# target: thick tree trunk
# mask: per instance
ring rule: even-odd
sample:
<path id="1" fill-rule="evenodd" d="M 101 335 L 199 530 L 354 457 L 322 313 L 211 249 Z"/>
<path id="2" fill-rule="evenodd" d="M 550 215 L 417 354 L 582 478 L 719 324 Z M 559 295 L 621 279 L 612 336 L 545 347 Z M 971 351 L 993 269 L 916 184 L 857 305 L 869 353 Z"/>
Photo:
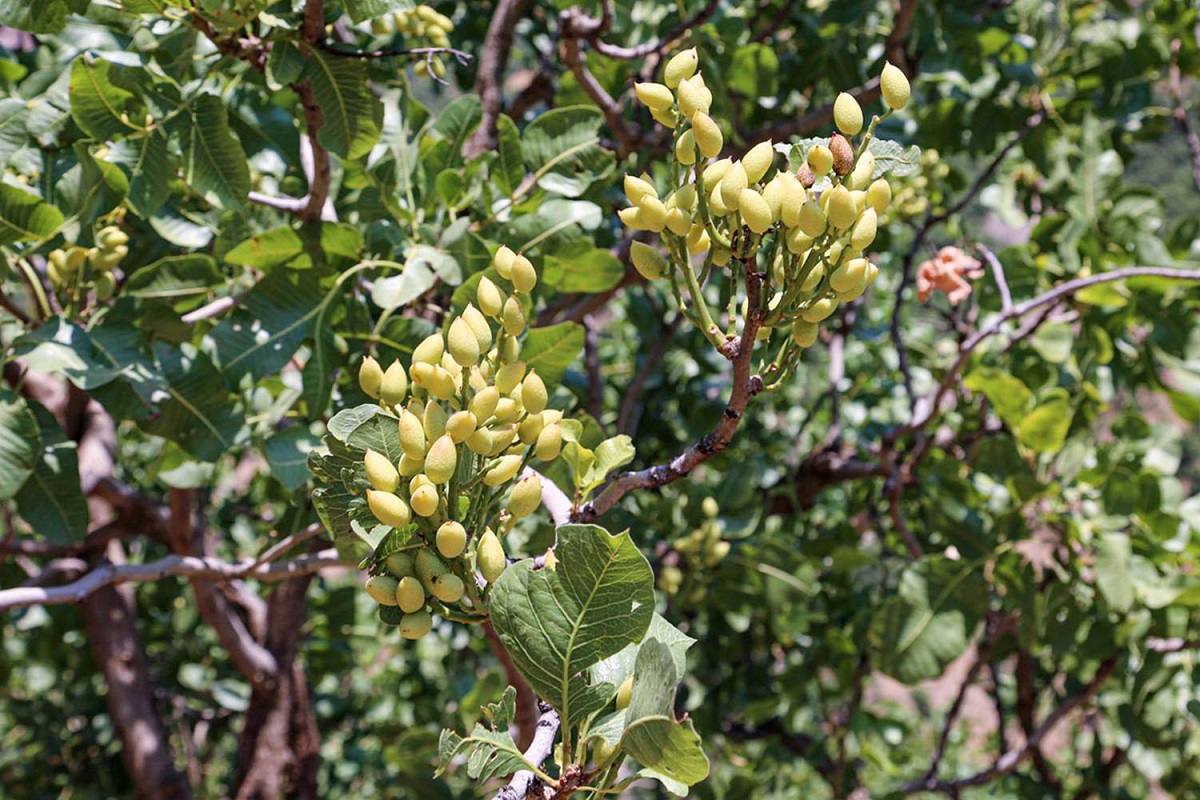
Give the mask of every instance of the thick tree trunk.
<path id="1" fill-rule="evenodd" d="M 93 654 L 104 676 L 107 688 L 106 703 L 122 743 L 122 755 L 140 800 L 190 800 L 192 793 L 187 781 L 174 762 L 167 731 L 154 704 L 154 689 L 140 636 L 135 625 L 135 608 L 130 589 L 107 587 L 92 594 L 80 606 Z M 109 542 L 109 555 L 114 561 L 122 560 L 119 542 Z"/>
<path id="2" fill-rule="evenodd" d="M 282 583 L 268 599 L 266 636 L 263 644 L 274 657 L 278 667 L 275 681 L 269 689 L 255 691 L 252 695 L 239 747 L 235 798 L 239 800 L 274 800 L 281 797 L 315 800 L 317 796 L 316 774 L 318 766 L 319 737 L 310 703 L 305 673 L 295 658 L 306 613 L 306 595 L 311 575 Z"/>

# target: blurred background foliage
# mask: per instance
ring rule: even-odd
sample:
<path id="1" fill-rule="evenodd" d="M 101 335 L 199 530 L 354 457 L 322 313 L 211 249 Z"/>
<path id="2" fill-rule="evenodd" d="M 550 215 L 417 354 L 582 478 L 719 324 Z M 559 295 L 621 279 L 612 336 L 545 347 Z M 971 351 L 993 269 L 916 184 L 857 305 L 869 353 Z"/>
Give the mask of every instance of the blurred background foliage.
<path id="1" fill-rule="evenodd" d="M 969 334 L 1003 308 L 990 272 L 965 303 L 916 302 L 912 271 L 944 244 L 995 250 L 1017 303 L 1066 280 L 1129 266 L 1199 268 L 1200 188 L 1177 108 L 1196 131 L 1200 58 L 1194 2 L 933 1 L 620 1 L 602 40 L 625 48 L 652 42 L 702 13 L 683 41 L 699 49 L 727 141 L 736 147 L 829 131 L 805 117 L 878 73 L 899 13 L 912 13 L 897 47 L 913 74 L 914 102 L 884 125 L 886 137 L 921 145 L 925 168 L 901 187 L 875 247 L 882 273 L 874 290 L 839 319 L 782 391 L 757 399 L 729 449 L 684 482 L 629 496 L 603 520 L 612 531 L 627 527 L 657 569 L 661 612 L 696 640 L 680 702 L 702 733 L 714 766 L 695 798 L 883 797 L 916 793 L 932 762 L 945 780 L 985 771 L 1059 707 L 1084 692 L 1093 701 L 970 797 L 1187 797 L 1200 780 L 1196 557 L 1200 531 L 1200 293 L 1156 278 L 1101 284 L 1047 306 L 1029 331 L 986 339 L 965 362 L 956 404 L 914 427 Z M 77 383 L 120 421 L 115 477 L 150 497 L 170 487 L 203 491 L 219 557 L 234 559 L 312 521 L 302 460 L 334 410 L 361 402 L 354 367 L 368 349 L 385 361 L 411 348 L 486 266 L 488 246 L 528 243 L 541 272 L 539 322 L 587 321 L 587 339 L 566 328 L 559 403 L 634 437 L 637 468 L 666 461 L 716 423 L 727 397 L 727 365 L 694 330 L 675 326 L 669 296 L 625 272 L 618 221 L 621 173 L 658 172 L 654 124 L 627 87 L 657 61 L 609 57 L 591 41 L 585 65 L 631 127 L 627 142 L 559 55 L 564 12 L 601 13 L 599 3 L 523 2 L 502 87 L 523 163 L 510 186 L 493 154 L 458 156 L 483 114 L 471 94 L 476 68 L 443 54 L 447 85 L 431 80 L 432 60 L 317 56 L 340 72 L 329 90 L 353 101 L 340 129 L 327 100 L 323 146 L 337 157 L 330 200 L 339 220 L 294 229 L 288 212 L 237 195 L 303 195 L 301 109 L 287 72 L 313 68 L 298 53 L 300 13 L 286 3 L 198 1 L 196 13 L 219 42 L 260 35 L 276 46 L 265 69 L 215 48 L 186 7 L 152 0 L 0 2 L 0 20 L 37 38 L 5 32 L 0 129 L 6 186 L 35 188 L 67 213 L 62 241 L 89 244 L 91 222 L 117 217 L 132 236 L 119 298 L 51 315 L 90 337 L 55 350 L 46 331 L 4 319 L 3 346 L 44 373 L 94 376 Z M 300 651 L 320 735 L 319 796 L 450 798 L 478 792 L 458 769 L 434 782 L 437 731 L 468 726 L 506 683 L 483 638 L 448 623 L 414 646 L 380 623 L 352 570 L 329 570 L 312 583 Z M 11 611 L 0 618 L 0 795 L 15 798 L 134 797 L 78 610 L 65 606 Z M 197 611 L 187 581 L 170 579 L 137 587 L 138 627 L 176 757 L 198 797 L 226 796 L 251 691 Z M 439 44 L 396 27 L 400 0 L 346 0 L 326 7 L 342 49 L 367 51 Z M 163 125 L 132 136 L 115 115 L 80 115 L 75 71 L 109 63 L 108 88 Z M 478 56 L 497 4 L 468 1 L 429 4 L 454 22 L 448 44 Z M 18 496 L 5 515 L 5 536 L 76 540 L 87 520 L 47 520 Z M 208 389 L 198 400 L 219 430 L 204 432 L 161 407 L 160 391 L 188 392 L 191 378 Z M 539 167 L 538 130 L 548 152 L 597 136 L 583 156 L 517 189 Z M 366 259 L 408 264 L 402 278 L 372 272 L 373 284 L 341 291 L 340 274 Z M 251 289 L 255 300 L 223 320 L 180 320 L 207 301 Z M 533 555 L 551 540 L 548 518 L 523 521 L 509 548 Z M 237 323 L 262 331 L 281 352 L 238 360 L 247 343 Z M 22 285 L 13 259 L 45 255 L 6 236 L 6 287 Z M 0 587 L 29 578 L 19 557 L 0 561 Z M 171 281 L 139 292 L 130 277 L 149 264 Z M 130 561 L 162 557 L 160 542 L 132 538 Z M 207 164 L 199 155 L 227 118 L 224 151 Z M 957 724 L 942 733 L 965 676 Z M 206 259 L 172 266 L 160 260 L 196 252 Z M 223 382 L 197 376 L 207 358 Z M 582 104 L 570 121 L 546 112 Z M 216 11 L 247 15 L 227 28 Z"/>

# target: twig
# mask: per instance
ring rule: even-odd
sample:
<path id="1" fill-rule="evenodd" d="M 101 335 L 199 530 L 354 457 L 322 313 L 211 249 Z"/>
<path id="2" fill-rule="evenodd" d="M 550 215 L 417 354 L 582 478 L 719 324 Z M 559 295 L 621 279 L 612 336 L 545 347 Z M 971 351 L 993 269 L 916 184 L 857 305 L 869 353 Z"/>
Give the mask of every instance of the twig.
<path id="1" fill-rule="evenodd" d="M 1200 135 L 1192 128 L 1187 108 L 1184 101 L 1181 72 L 1178 61 L 1181 44 L 1180 39 L 1176 38 L 1170 44 L 1171 51 L 1168 86 L 1174 105 L 1172 113 L 1174 119 L 1184 137 L 1191 155 L 1193 179 L 1198 191 L 1200 191 Z"/>
<path id="2" fill-rule="evenodd" d="M 1023 745 L 1006 752 L 989 768 L 960 779 L 944 780 L 925 778 L 903 784 L 897 791 L 902 794 L 912 794 L 924 792 L 938 792 L 954 797 L 962 789 L 984 785 L 1012 773 L 1026 760 L 1063 718 L 1082 705 L 1088 703 L 1112 672 L 1117 662 L 1117 653 L 1101 663 L 1092 678 L 1081 691 L 1052 710 Z"/>
<path id="3" fill-rule="evenodd" d="M 1174 653 L 1195 650 L 1200 650 L 1200 641 L 1193 640 L 1189 640 L 1179 637 L 1164 638 L 1156 637 L 1148 637 L 1146 640 L 1146 646 L 1148 650 L 1160 653 Z"/>
<path id="4" fill-rule="evenodd" d="M 217 581 L 251 579 L 267 582 L 275 582 L 318 572 L 323 569 L 342 565 L 334 549 L 330 548 L 317 553 L 290 560 L 255 567 L 253 561 L 227 562 L 214 558 L 172 555 L 150 563 L 117 565 L 108 563 L 97 566 L 77 581 L 63 586 L 48 588 L 18 588 L 0 591 L 0 611 L 35 605 L 77 604 L 96 591 L 106 586 L 133 582 L 153 582 L 168 576 L 177 576 Z"/>
<path id="5" fill-rule="evenodd" d="M 595 499 L 581 506 L 573 517 L 573 521 L 588 522 L 593 521 L 610 509 L 626 494 L 633 489 L 658 488 L 681 478 L 726 448 L 734 436 L 750 399 L 763 390 L 762 380 L 757 375 L 751 376 L 751 365 L 756 335 L 762 319 L 762 312 L 759 306 L 762 280 L 750 260 L 743 265 L 746 275 L 747 304 L 751 312 L 746 316 L 741 338 L 729 342 L 726 347 L 733 363 L 732 391 L 722 417 L 713 430 L 669 462 L 638 471 L 620 473 Z"/>
<path id="6" fill-rule="evenodd" d="M 636 149 L 642 137 L 641 130 L 627 122 L 620 103 L 611 96 L 587 68 L 580 43 L 579 27 L 593 21 L 576 6 L 563 12 L 560 18 L 560 30 L 562 34 L 560 44 L 562 60 L 575 77 L 578 84 L 602 113 L 608 126 L 616 137 L 621 146 L 619 157 Z"/>
<path id="7" fill-rule="evenodd" d="M 1000 332 L 1005 323 L 1090 286 L 1142 277 L 1155 277 L 1194 283 L 1200 282 L 1200 271 L 1158 267 L 1128 267 L 1082 278 L 1073 279 L 1022 303 L 1018 304 L 999 314 L 989 323 L 963 342 L 959 349 L 959 357 L 931 397 L 923 399 L 913 419 L 902 431 L 909 432 L 922 428 L 930 422 L 937 413 L 942 401 L 975 348 L 984 340 Z"/>
<path id="8" fill-rule="evenodd" d="M 324 525 L 320 523 L 313 523 L 304 529 L 288 536 L 273 545 L 265 551 L 253 563 L 252 568 L 256 569 L 263 564 L 275 560 L 292 548 L 319 536 L 325 531 Z"/>
<path id="9" fill-rule="evenodd" d="M 600 28 L 588 39 L 597 52 L 607 57 L 624 60 L 642 59 L 653 54 L 662 54 L 694 28 L 707 22 L 715 13 L 719 5 L 719 0 L 709 0 L 705 7 L 692 17 L 679 23 L 655 42 L 626 47 L 611 44 L 599 38 L 599 34 L 607 31 L 607 24 L 602 20 Z M 608 18 L 608 8 L 606 4 L 604 9 Z"/>
<path id="10" fill-rule="evenodd" d="M 540 768 L 553 751 L 554 745 L 561 723 L 557 712 L 545 704 L 540 704 L 541 715 L 537 721 L 533 738 L 523 755 L 527 762 Z M 512 777 L 509 783 L 497 793 L 494 800 L 525 800 L 538 780 L 534 772 L 527 770 L 519 770 Z"/>
<path id="11" fill-rule="evenodd" d="M 1000 293 L 1003 311 L 1008 311 L 1013 306 L 1011 291 L 1008 285 L 1003 267 L 996 255 L 988 248 L 981 244 L 977 244 L 976 249 L 989 266 Z"/>
<path id="12" fill-rule="evenodd" d="M 474 90 L 481 98 L 484 113 L 479 127 L 464 148 L 464 155 L 471 157 L 496 147 L 496 125 L 501 113 L 503 94 L 503 82 L 512 46 L 516 24 L 521 19 L 530 0 L 498 0 L 483 43 L 476 73 Z"/>
<path id="13" fill-rule="evenodd" d="M 925 779 L 936 779 L 941 762 L 944 756 L 951 732 L 961 710 L 968 690 L 973 685 L 983 667 L 989 664 L 991 653 L 998 639 L 1015 626 L 1012 617 L 1006 617 L 1001 621 L 993 623 L 989 620 L 988 630 L 985 636 L 976 647 L 975 657 L 968 670 L 948 711 Z"/>
<path id="14" fill-rule="evenodd" d="M 236 305 L 237 300 L 231 296 L 226 296 L 214 300 L 182 316 L 181 319 L 184 323 L 189 324 L 219 316 Z"/>

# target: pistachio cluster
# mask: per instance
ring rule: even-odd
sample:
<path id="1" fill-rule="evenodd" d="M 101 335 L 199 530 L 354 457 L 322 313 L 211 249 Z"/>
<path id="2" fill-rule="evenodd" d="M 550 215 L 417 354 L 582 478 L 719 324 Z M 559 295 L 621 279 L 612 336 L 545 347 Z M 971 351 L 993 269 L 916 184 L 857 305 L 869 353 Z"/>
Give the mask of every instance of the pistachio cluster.
<path id="1" fill-rule="evenodd" d="M 791 334 L 763 375 L 767 388 L 777 385 L 804 349 L 816 343 L 820 324 L 842 304 L 861 296 L 877 277 L 879 269 L 865 256 L 876 235 L 879 219 L 891 202 L 891 186 L 877 174 L 875 158 L 868 146 L 878 121 L 907 104 L 911 88 L 903 72 L 889 63 L 881 75 L 882 93 L 889 110 L 873 119 L 865 131 L 861 105 L 848 93 L 839 94 L 833 109 L 837 131 L 827 141 L 809 147 L 796 171 L 779 162 L 777 147 L 769 140 L 754 145 L 741 158 L 719 157 L 725 146 L 721 130 L 709 113 L 713 95 L 704 82 L 695 48 L 674 55 L 666 64 L 662 83 L 636 83 L 635 93 L 657 121 L 675 131 L 671 189 L 663 197 L 648 176 L 625 176 L 624 189 L 630 206 L 618 214 L 629 229 L 660 234 L 665 250 L 636 240 L 631 247 L 631 262 L 646 280 L 669 279 L 681 308 L 717 347 L 737 335 L 736 270 L 730 274 L 729 328 L 722 336 L 701 290 L 717 269 L 732 262 L 759 263 L 767 276 L 761 301 L 759 339 L 768 339 L 773 329 L 788 327 Z M 743 301 L 742 322 L 750 311 Z M 856 144 L 849 138 L 863 133 Z"/>
<path id="2" fill-rule="evenodd" d="M 366 493 L 369 509 L 384 526 L 412 531 L 406 548 L 386 558 L 386 571 L 370 578 L 366 589 L 380 604 L 401 607 L 401 633 L 416 639 L 431 629 L 435 609 L 452 618 L 472 621 L 483 618 L 483 589 L 497 580 L 507 564 L 501 538 L 517 520 L 533 513 L 540 504 L 542 487 L 536 472 L 518 477 L 532 458 L 546 463 L 558 457 L 563 444 L 562 411 L 547 409 L 548 390 L 539 374 L 520 360 L 520 336 L 526 329 L 524 300 L 537 283 L 537 273 L 528 258 L 502 246 L 492 260 L 496 272 L 513 290 L 508 294 L 486 275 L 480 278 L 474 302 L 450 320 L 445 333 L 433 333 L 417 346 L 407 367 L 397 360 L 384 370 L 372 357 L 365 357 L 358 374 L 361 389 L 397 416 L 401 456 L 396 464 L 380 452 L 367 451 L 364 465 L 371 488 Z"/>
<path id="3" fill-rule="evenodd" d="M 426 46 L 438 48 L 450 48 L 449 34 L 456 28 L 452 20 L 429 5 L 417 5 L 410 9 L 399 10 L 389 17 L 385 16 L 377 18 L 372 22 L 372 31 L 379 36 L 395 33 L 402 34 L 416 46 Z M 446 69 L 444 62 L 435 56 L 427 60 L 418 61 L 413 67 L 418 75 L 425 75 L 431 70 L 436 77 L 440 78 L 444 76 Z"/>
<path id="4" fill-rule="evenodd" d="M 673 541 L 672 548 L 684 558 L 690 575 L 703 576 L 706 570 L 711 570 L 729 555 L 732 543 L 722 538 L 723 526 L 718 518 L 719 506 L 714 498 L 706 497 L 702 503 L 704 521 L 688 534 Z M 658 587 L 668 595 L 676 595 L 682 587 L 684 579 L 684 571 L 677 566 L 672 565 L 663 568 L 659 576 Z"/>
<path id="5" fill-rule="evenodd" d="M 99 300 L 108 300 L 115 293 L 117 282 L 113 271 L 129 253 L 127 233 L 115 226 L 106 226 L 95 235 L 95 246 L 88 248 L 76 245 L 53 250 L 48 254 L 46 271 L 53 287 L 60 293 L 75 285 L 83 286 L 90 280 Z"/>

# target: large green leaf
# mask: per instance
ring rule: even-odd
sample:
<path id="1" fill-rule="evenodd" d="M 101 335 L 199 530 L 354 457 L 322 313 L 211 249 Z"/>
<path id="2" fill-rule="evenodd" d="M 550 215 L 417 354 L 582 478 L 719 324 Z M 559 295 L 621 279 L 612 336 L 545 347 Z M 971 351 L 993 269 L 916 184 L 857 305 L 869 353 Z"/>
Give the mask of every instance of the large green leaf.
<path id="1" fill-rule="evenodd" d="M 275 373 L 288 362 L 308 335 L 312 323 L 319 312 L 324 295 L 312 271 L 274 270 L 264 277 L 241 299 L 240 307 L 211 332 L 222 369 L 235 383 L 248 374 L 256 378 Z"/>
<path id="2" fill-rule="evenodd" d="M 222 99 L 214 95 L 205 94 L 196 98 L 191 104 L 190 126 L 186 133 L 184 150 L 185 162 L 185 181 L 216 204 L 232 208 L 242 207 L 247 201 L 250 185 L 249 165 L 241 144 L 229 128 L 226 106 Z"/>
<path id="3" fill-rule="evenodd" d="M 585 676 L 590 667 L 642 638 L 653 616 L 653 576 L 649 565 L 626 532 L 615 536 L 596 526 L 570 525 L 558 528 L 557 569 L 534 570 L 530 561 L 517 562 L 505 571 L 492 589 L 490 608 L 493 625 L 520 670 L 539 695 L 557 709 L 568 727 L 605 706 L 616 689 L 609 683 L 591 683 Z"/>
<path id="4" fill-rule="evenodd" d="M 551 326 L 531 329 L 522 345 L 521 358 L 530 368 L 535 368 L 548 386 L 560 383 L 567 368 L 581 353 L 584 345 L 585 333 L 583 326 L 572 322 L 564 322 Z"/>
<path id="5" fill-rule="evenodd" d="M 36 195 L 24 191 L 6 183 L 0 183 L 0 245 L 8 245 L 19 241 L 43 239 L 53 236 L 65 220 L 62 212 Z"/>
<path id="6" fill-rule="evenodd" d="M 128 200 L 140 217 L 148 219 L 158 211 L 170 193 L 172 181 L 175 175 L 175 162 L 170 152 L 167 134 L 160 127 L 149 134 L 125 139 L 114 144 L 109 160 L 123 169 L 129 177 Z"/>
<path id="7" fill-rule="evenodd" d="M 144 121 L 145 106 L 132 69 L 114 64 L 106 60 L 83 54 L 72 63 L 70 78 L 70 92 L 71 114 L 79 128 L 91 138 L 102 141 L 121 137 L 137 132 Z"/>
<path id="8" fill-rule="evenodd" d="M 873 621 L 872 634 L 878 645 L 877 668 L 905 683 L 914 683 L 939 676 L 946 665 L 964 652 L 986 609 L 987 587 L 978 562 L 965 563 L 942 557 L 930 557 L 909 566 L 901 577 L 896 595 L 888 600 Z"/>
<path id="9" fill-rule="evenodd" d="M 293 490 L 303 485 L 308 479 L 310 474 L 307 466 L 309 454 L 318 445 L 318 441 L 306 426 L 296 425 L 273 435 L 264 444 L 264 450 L 272 472 L 288 490 Z"/>
<path id="10" fill-rule="evenodd" d="M 89 512 L 81 487 L 76 444 L 69 440 L 53 416 L 42 406 L 33 403 L 32 408 L 38 424 L 38 449 L 36 467 L 15 498 L 18 512 L 39 538 L 58 544 L 65 544 L 80 541 L 86 535 L 89 523 Z"/>
<path id="11" fill-rule="evenodd" d="M 578 197 L 595 181 L 609 174 L 614 164 L 612 154 L 601 146 L 599 132 L 604 122 L 602 113 L 594 106 L 571 106 L 550 111 L 540 116 L 527 126 L 522 137 L 522 145 L 526 166 L 538 176 L 538 184 L 546 190 L 569 197 Z"/>
<path id="12" fill-rule="evenodd" d="M 511 196 L 525 176 L 525 169 L 520 134 L 514 122 L 506 115 L 501 114 L 497 120 L 497 133 L 498 143 L 496 163 L 492 173 L 497 185 L 503 194 Z"/>
<path id="13" fill-rule="evenodd" d="M 461 150 L 468 138 L 478 127 L 482 119 L 482 103 L 478 95 L 468 94 L 455 99 L 439 116 L 435 128 L 448 142 L 446 160 L 441 166 L 446 167 L 454 166 L 462 162 Z"/>
<path id="14" fill-rule="evenodd" d="M 594 247 L 589 241 L 581 240 L 564 249 L 545 256 L 543 275 L 546 284 L 554 287 L 561 292 L 594 293 L 606 291 L 615 287 L 623 278 L 625 270 L 621 261 L 607 249 Z"/>
<path id="15" fill-rule="evenodd" d="M 140 424 L 147 432 L 173 441 L 201 461 L 215 461 L 232 449 L 242 424 L 240 415 L 236 411 L 234 399 L 226 389 L 221 375 L 206 356 L 190 347 L 180 348 L 161 343 L 156 348 L 157 359 L 166 382 L 167 399 L 162 403 L 157 416 Z"/>
<path id="16" fill-rule="evenodd" d="M 27 127 L 30 112 L 26 101 L 13 97 L 0 98 L 0 168 L 6 167 L 10 159 L 26 142 L 30 136 Z"/>
<path id="17" fill-rule="evenodd" d="M 686 796 L 688 787 L 706 779 L 709 771 L 709 763 L 701 745 L 701 741 L 690 720 L 677 721 L 674 714 L 675 690 L 678 682 L 676 666 L 668 645 L 654 638 L 648 638 L 639 649 L 635 665 L 631 699 L 625 715 L 625 728 L 620 745 L 622 750 L 644 766 L 643 774 L 658 779 L 675 795 Z"/>
<path id="18" fill-rule="evenodd" d="M 215 287 L 224 282 L 224 277 L 211 256 L 199 254 L 165 257 L 133 272 L 127 279 L 122 290 L 125 296 L 143 299 L 161 299 L 171 301 L 205 296 Z"/>
<path id="19" fill-rule="evenodd" d="M 38 427 L 36 418 L 24 399 L 7 389 L 0 389 L 0 501 L 13 498 L 33 472 L 37 464 Z"/>
<path id="20" fill-rule="evenodd" d="M 321 144 L 332 153 L 344 158 L 355 159 L 367 154 L 379 139 L 381 131 L 382 106 L 367 84 L 367 65 L 359 59 L 334 56 L 308 47 L 305 54 L 307 58 L 303 78 L 308 80 L 321 111 L 322 119 L 317 137 Z"/>

